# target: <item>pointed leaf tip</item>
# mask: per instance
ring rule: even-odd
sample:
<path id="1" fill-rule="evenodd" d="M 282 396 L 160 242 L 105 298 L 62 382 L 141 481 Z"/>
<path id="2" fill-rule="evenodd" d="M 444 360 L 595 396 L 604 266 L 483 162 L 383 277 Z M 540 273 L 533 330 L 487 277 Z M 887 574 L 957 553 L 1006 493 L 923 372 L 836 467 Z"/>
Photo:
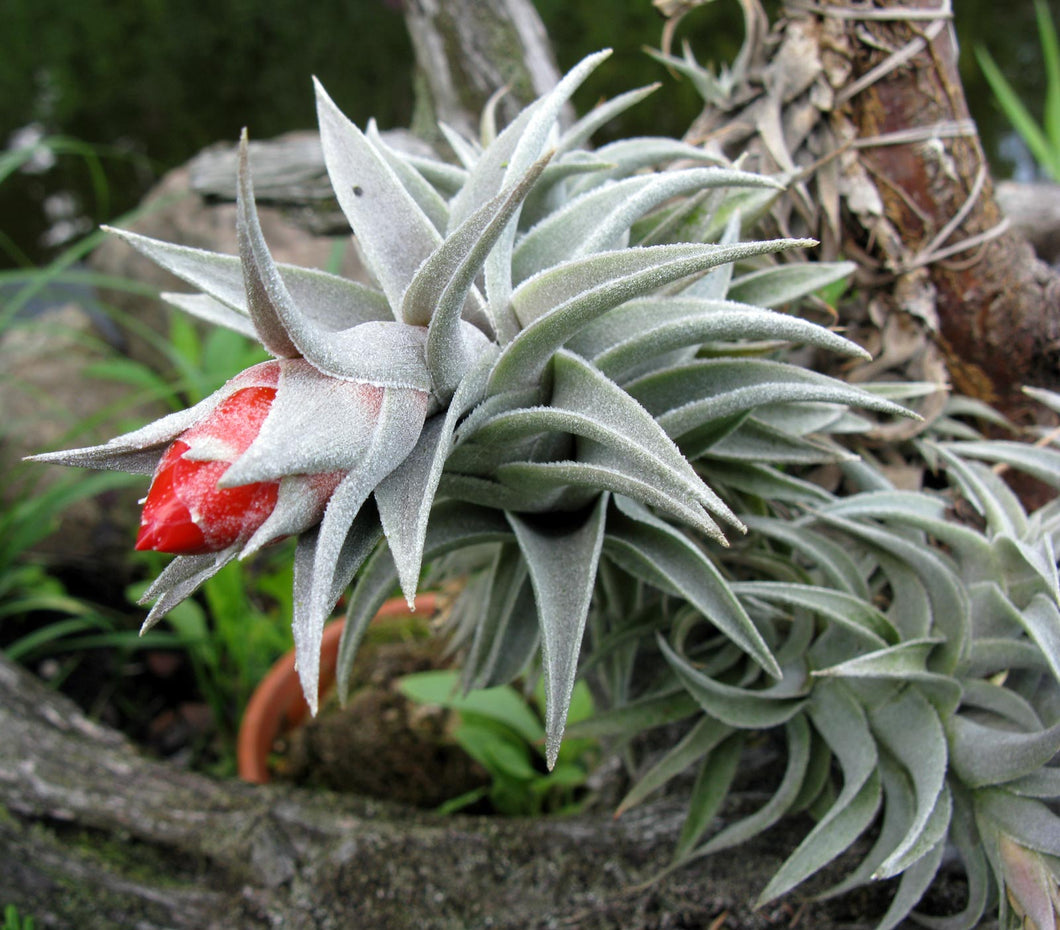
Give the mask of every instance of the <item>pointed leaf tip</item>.
<path id="1" fill-rule="evenodd" d="M 510 513 L 506 514 L 528 566 L 538 612 L 546 699 L 546 765 L 551 772 L 557 761 L 577 671 L 579 653 L 594 588 L 603 539 L 609 494 L 601 495 L 592 513 L 582 525 L 564 532 L 545 530 Z M 578 572 L 572 580 L 571 571 Z"/>

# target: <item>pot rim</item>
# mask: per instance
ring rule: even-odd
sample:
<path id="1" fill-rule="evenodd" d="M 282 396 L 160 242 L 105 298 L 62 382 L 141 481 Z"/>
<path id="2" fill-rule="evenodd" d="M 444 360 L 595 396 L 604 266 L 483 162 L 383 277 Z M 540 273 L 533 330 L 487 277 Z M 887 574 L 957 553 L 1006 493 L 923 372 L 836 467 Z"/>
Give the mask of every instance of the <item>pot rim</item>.
<path id="1" fill-rule="evenodd" d="M 236 750 L 238 774 L 243 780 L 257 784 L 267 784 L 271 779 L 267 758 L 277 738 L 304 722 L 309 712 L 295 666 L 295 657 L 293 649 L 276 661 L 255 689 L 245 709 L 238 733 Z M 334 684 L 339 644 L 346 619 L 331 620 L 325 627 L 322 639 L 318 693 L 322 698 Z M 437 612 L 438 598 L 433 592 L 416 596 L 411 612 L 404 598 L 397 597 L 387 600 L 378 611 L 372 621 L 403 615 L 429 615 Z"/>

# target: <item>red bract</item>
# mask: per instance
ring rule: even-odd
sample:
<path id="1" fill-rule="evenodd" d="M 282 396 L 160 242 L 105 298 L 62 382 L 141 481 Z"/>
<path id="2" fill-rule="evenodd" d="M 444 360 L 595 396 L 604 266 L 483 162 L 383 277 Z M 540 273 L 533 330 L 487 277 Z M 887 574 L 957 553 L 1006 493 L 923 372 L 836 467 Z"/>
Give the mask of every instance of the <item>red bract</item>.
<path id="1" fill-rule="evenodd" d="M 246 542 L 270 515 L 277 501 L 279 481 L 263 482 L 223 489 L 216 486 L 234 460 L 248 448 L 258 434 L 276 395 L 276 388 L 253 387 L 236 391 L 198 424 L 186 432 L 168 448 L 158 465 L 144 507 L 136 548 L 179 554 L 198 554 L 220 550 L 239 542 Z M 216 446 L 213 454 L 222 457 L 203 460 L 193 458 L 196 440 L 207 440 Z"/>

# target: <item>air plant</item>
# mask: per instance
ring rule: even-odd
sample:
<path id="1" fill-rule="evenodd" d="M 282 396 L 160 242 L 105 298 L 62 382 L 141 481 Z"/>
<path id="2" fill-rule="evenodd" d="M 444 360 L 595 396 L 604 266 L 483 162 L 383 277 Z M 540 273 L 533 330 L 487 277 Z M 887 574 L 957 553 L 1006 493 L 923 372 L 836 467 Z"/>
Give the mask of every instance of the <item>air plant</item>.
<path id="1" fill-rule="evenodd" d="M 38 461 L 153 473 L 138 545 L 178 554 L 145 595 L 155 601 L 146 628 L 229 561 L 286 536 L 297 535 L 295 632 L 299 670 L 309 702 L 315 707 L 321 630 L 340 595 L 371 556 L 353 592 L 342 662 L 344 669 L 382 592 L 380 563 L 392 565 L 407 599 L 415 596 L 424 556 L 487 539 L 506 539 L 533 588 L 547 690 L 550 756 L 558 749 L 600 553 L 612 521 L 625 528 L 635 501 L 651 526 L 661 515 L 717 541 L 744 528 L 740 520 L 690 463 L 673 438 L 692 437 L 699 448 L 737 436 L 755 406 L 816 398 L 899 414 L 902 408 L 869 393 L 776 361 L 695 358 L 703 341 L 789 340 L 857 356 L 862 350 L 834 332 L 791 316 L 724 298 L 733 262 L 809 244 L 798 240 L 738 243 L 733 229 L 716 243 L 675 241 L 690 218 L 673 214 L 674 201 L 735 189 L 776 189 L 769 179 L 712 164 L 705 152 L 667 139 L 628 139 L 590 154 L 578 148 L 599 124 L 645 95 L 639 90 L 602 106 L 564 133 L 555 128 L 561 105 L 608 53 L 590 56 L 500 133 L 488 127 L 484 146 L 449 134 L 462 166 L 401 155 L 372 126 L 364 133 L 347 120 L 318 85 L 318 111 L 327 170 L 376 287 L 273 262 L 257 221 L 245 135 L 240 150 L 238 213 L 239 257 L 218 255 L 118 231 L 132 245 L 203 292 L 168 299 L 192 314 L 255 336 L 276 359 L 242 372 L 205 401 L 100 446 L 37 456 Z M 780 669 L 745 613 L 730 608 L 717 624 L 774 676 Z M 665 206 L 670 212 L 631 245 L 631 226 Z M 829 265 L 796 285 L 803 290 L 849 271 Z M 680 158 L 692 166 L 662 171 L 642 170 Z"/>
<path id="2" fill-rule="evenodd" d="M 699 148 L 664 138 L 623 139 L 591 152 L 581 148 L 601 124 L 645 97 L 650 88 L 623 94 L 564 130 L 556 121 L 570 95 L 608 54 L 591 55 L 502 130 L 486 112 L 480 141 L 443 129 L 460 164 L 398 152 L 372 125 L 358 130 L 317 86 L 318 115 L 327 170 L 373 285 L 273 261 L 255 211 L 246 135 L 238 158 L 238 257 L 116 233 L 202 292 L 165 296 L 183 311 L 256 338 L 275 358 L 242 372 L 201 403 L 97 447 L 38 455 L 40 461 L 153 474 L 137 545 L 177 554 L 148 591 L 147 629 L 229 561 L 296 535 L 293 624 L 299 672 L 309 704 L 316 710 L 322 626 L 351 584 L 337 677 L 342 691 L 367 623 L 397 583 L 411 603 L 426 562 L 472 569 L 452 620 L 466 688 L 500 685 L 538 666 L 544 682 L 546 755 L 550 768 L 559 750 L 584 638 L 612 709 L 595 726 L 633 733 L 652 723 L 701 714 L 669 761 L 632 791 L 627 806 L 691 762 L 703 763 L 678 861 L 754 834 L 788 812 L 812 807 L 823 819 L 765 894 L 783 894 L 840 852 L 875 818 L 886 793 L 881 845 L 850 881 L 905 871 L 917 889 L 950 829 L 968 829 L 982 787 L 1033 778 L 1034 760 L 969 782 L 962 772 L 963 725 L 988 727 L 962 708 L 1008 689 L 993 666 L 969 664 L 969 633 L 996 590 L 969 587 L 985 565 L 1017 615 L 1055 609 L 1046 563 L 1055 520 L 1044 522 L 1033 544 L 979 536 L 945 521 L 937 499 L 886 492 L 845 502 L 796 474 L 801 466 L 855 459 L 835 438 L 870 425 L 855 408 L 888 417 L 907 413 L 881 391 L 857 388 L 781 358 L 790 344 L 857 357 L 866 353 L 839 333 L 775 309 L 851 274 L 849 263 L 775 262 L 774 255 L 813 244 L 795 239 L 740 242 L 741 207 L 778 195 L 777 181 L 736 169 Z M 781 791 L 753 821 L 702 842 L 749 729 L 784 728 L 791 756 Z M 1048 715 L 1023 694 L 985 707 L 1026 727 Z M 900 722 L 924 721 L 926 775 L 907 753 Z M 963 483 L 980 473 L 946 450 L 938 452 Z M 1032 858 L 1049 852 L 1017 830 L 1004 833 Z M 647 653 L 666 671 L 657 682 L 637 680 Z M 994 868 L 1032 869 L 1007 845 Z M 833 757 L 846 775 L 838 796 L 827 791 Z"/>

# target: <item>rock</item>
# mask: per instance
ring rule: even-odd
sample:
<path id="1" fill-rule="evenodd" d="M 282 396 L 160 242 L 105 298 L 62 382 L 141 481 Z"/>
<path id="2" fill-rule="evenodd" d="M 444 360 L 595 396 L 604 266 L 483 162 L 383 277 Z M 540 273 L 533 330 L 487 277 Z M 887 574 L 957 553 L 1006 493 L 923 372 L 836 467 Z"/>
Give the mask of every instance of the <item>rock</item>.
<path id="1" fill-rule="evenodd" d="M 193 247 L 233 254 L 238 252 L 235 203 L 206 201 L 192 190 L 192 166 L 203 157 L 198 155 L 189 164 L 170 171 L 148 195 L 134 220 L 124 227 L 147 236 Z M 326 238 L 311 234 L 290 219 L 286 209 L 260 204 L 259 213 L 263 232 L 276 261 L 318 268 L 332 268 L 344 276 L 364 281 L 367 277 L 349 237 Z M 193 289 L 117 238 L 111 236 L 89 257 L 92 268 L 101 273 L 156 287 L 161 291 L 188 291 Z M 169 310 L 160 300 L 123 291 L 105 291 L 105 300 L 120 311 L 150 325 L 157 332 L 165 334 Z M 159 363 L 159 355 L 143 339 L 127 328 L 127 352 L 133 357 Z M 333 268 L 333 258 L 339 259 L 337 268 Z"/>
<path id="2" fill-rule="evenodd" d="M 349 224 L 339 207 L 327 175 L 319 134 L 313 130 L 286 134 L 271 140 L 249 143 L 248 152 L 256 199 L 259 209 L 263 206 L 279 207 L 285 220 L 315 235 L 346 236 L 350 231 Z M 236 186 L 238 146 L 226 143 L 218 143 L 202 151 L 188 163 L 191 190 L 209 200 L 232 201 L 236 200 Z M 425 157 L 435 157 L 430 146 L 405 129 L 392 129 L 380 132 L 386 143 L 401 151 Z"/>
<path id="3" fill-rule="evenodd" d="M 92 375 L 92 365 L 123 355 L 164 373 L 169 366 L 141 324 L 166 338 L 170 310 L 159 298 L 127 290 L 74 293 L 62 288 L 50 288 L 40 293 L 26 315 L 0 337 L 0 410 L 5 418 L 0 463 L 8 479 L 3 492 L 5 504 L 22 494 L 37 493 L 69 470 L 20 463 L 23 455 L 59 448 L 96 444 L 167 412 L 137 398 L 137 387 Z M 191 191 L 190 168 L 185 166 L 166 173 L 127 228 L 152 237 L 209 250 L 237 253 L 234 203 L 209 203 Z M 135 503 L 146 488 L 142 480 L 126 492 L 110 495 L 107 500 L 85 500 L 71 508 L 41 550 L 61 564 L 111 565 L 130 548 L 139 515 Z M 277 261 L 324 268 L 338 258 L 339 273 L 364 281 L 365 275 L 350 240 L 315 237 L 287 219 L 283 210 L 265 205 L 260 210 L 262 227 Z M 186 285 L 115 237 L 108 238 L 88 259 L 93 271 L 162 290 L 191 290 Z"/>
<path id="4" fill-rule="evenodd" d="M 2 492 L 5 507 L 43 491 L 73 473 L 66 469 L 21 462 L 23 456 L 62 447 L 73 447 L 105 441 L 111 434 L 161 414 L 156 407 L 136 401 L 128 385 L 94 375 L 91 367 L 112 356 L 84 305 L 73 303 L 38 309 L 32 317 L 12 324 L 0 338 L 0 408 L 4 422 L 0 454 L 0 469 L 6 477 Z M 81 501 L 67 508 L 56 531 L 37 548 L 50 561 L 100 570 L 102 566 L 115 564 L 119 552 L 124 552 L 133 540 L 137 518 L 136 498 L 143 492 L 132 487 Z"/>

